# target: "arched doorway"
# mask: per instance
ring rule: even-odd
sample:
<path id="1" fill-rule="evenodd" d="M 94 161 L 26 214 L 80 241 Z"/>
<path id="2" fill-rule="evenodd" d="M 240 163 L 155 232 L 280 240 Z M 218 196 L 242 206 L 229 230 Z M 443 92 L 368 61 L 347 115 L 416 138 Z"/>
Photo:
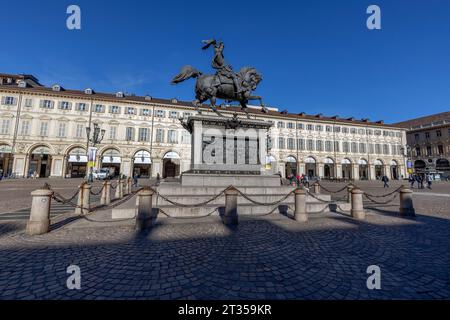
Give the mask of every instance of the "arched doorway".
<path id="1" fill-rule="evenodd" d="M 305 165 L 305 174 L 311 178 L 316 176 L 316 160 L 312 157 L 308 157 L 304 159 Z"/>
<path id="2" fill-rule="evenodd" d="M 118 150 L 110 148 L 111 149 L 107 149 L 102 153 L 101 162 L 101 168 L 104 169 L 108 169 L 110 177 L 115 177 L 120 175 L 121 160 L 121 156 Z"/>
<path id="3" fill-rule="evenodd" d="M 285 160 L 285 176 L 286 178 L 292 175 L 295 176 L 297 175 L 297 162 L 296 158 L 292 156 L 288 156 Z"/>
<path id="4" fill-rule="evenodd" d="M 390 163 L 390 167 L 391 179 L 396 180 L 400 179 L 399 178 L 398 165 L 396 161 L 394 160 L 393 159 Z"/>
<path id="5" fill-rule="evenodd" d="M 335 177 L 334 168 L 334 163 L 333 159 L 329 158 L 325 158 L 324 161 L 324 178 L 326 179 L 330 179 Z"/>
<path id="6" fill-rule="evenodd" d="M 175 152 L 171 151 L 171 152 L 166 153 L 163 159 L 163 178 L 174 177 L 179 176 L 180 174 L 180 156 Z"/>
<path id="7" fill-rule="evenodd" d="M 358 162 L 359 170 L 359 174 L 360 180 L 368 180 L 368 162 L 364 159 L 360 159 Z"/>
<path id="8" fill-rule="evenodd" d="M 450 171 L 450 164 L 448 160 L 446 159 L 438 159 L 436 162 L 436 168 L 437 170 L 446 171 Z"/>
<path id="9" fill-rule="evenodd" d="M 11 146 L 4 144 L 6 145 L 0 145 L 0 178 L 4 176 L 8 176 L 12 173 L 13 161 L 12 150 Z"/>
<path id="10" fill-rule="evenodd" d="M 346 158 L 341 161 L 342 169 L 342 178 L 347 179 L 352 179 L 352 165 L 350 160 Z"/>
<path id="11" fill-rule="evenodd" d="M 87 164 L 88 160 L 85 149 L 80 147 L 76 147 L 71 150 L 68 155 L 67 166 L 66 176 L 73 178 L 81 178 L 86 176 L 87 172 Z"/>
<path id="12" fill-rule="evenodd" d="M 39 146 L 35 148 L 30 152 L 29 160 L 28 175 L 30 177 L 45 178 L 50 176 L 51 172 L 51 162 L 52 164 L 51 150 L 46 146 Z"/>
<path id="13" fill-rule="evenodd" d="M 151 157 L 149 152 L 145 150 L 139 150 L 135 155 L 133 159 L 133 176 L 137 175 L 140 178 L 149 178 L 151 173 Z"/>
<path id="14" fill-rule="evenodd" d="M 376 179 L 382 179 L 380 178 L 384 175 L 383 170 L 383 162 L 380 160 L 378 159 L 374 161 L 375 175 Z"/>

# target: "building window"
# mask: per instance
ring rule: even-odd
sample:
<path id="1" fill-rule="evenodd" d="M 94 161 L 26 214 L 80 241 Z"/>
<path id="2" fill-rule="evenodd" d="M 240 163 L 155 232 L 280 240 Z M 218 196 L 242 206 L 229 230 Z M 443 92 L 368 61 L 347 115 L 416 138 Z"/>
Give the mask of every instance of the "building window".
<path id="1" fill-rule="evenodd" d="M 76 106 L 76 110 L 79 111 L 87 111 L 87 104 L 85 103 L 77 103 Z"/>
<path id="2" fill-rule="evenodd" d="M 444 154 L 444 149 L 443 145 L 438 145 L 438 154 L 440 155 Z"/>
<path id="3" fill-rule="evenodd" d="M 182 134 L 182 144 L 188 144 L 192 141 L 190 141 L 191 136 L 190 133 L 186 130 L 184 130 Z"/>
<path id="4" fill-rule="evenodd" d="M 134 128 L 132 127 L 127 127 L 126 130 L 126 141 L 134 141 L 135 139 Z"/>
<path id="5" fill-rule="evenodd" d="M 349 142 L 343 142 L 343 152 L 348 153 L 350 151 L 349 148 Z"/>
<path id="6" fill-rule="evenodd" d="M 366 144 L 364 143 L 359 143 L 359 152 L 361 153 L 365 153 L 367 152 L 366 148 Z"/>
<path id="7" fill-rule="evenodd" d="M 357 129 L 355 128 L 351 128 L 350 131 L 351 134 L 356 134 L 357 133 Z"/>
<path id="8" fill-rule="evenodd" d="M 47 136 L 48 134 L 48 122 L 41 122 L 40 127 L 40 136 Z"/>
<path id="9" fill-rule="evenodd" d="M 159 118 L 165 118 L 165 111 L 163 110 L 156 110 L 156 112 L 155 116 Z"/>
<path id="10" fill-rule="evenodd" d="M 314 141 L 312 139 L 308 139 L 307 142 L 307 150 L 310 151 L 314 151 Z"/>
<path id="11" fill-rule="evenodd" d="M 320 151 L 319 152 L 323 151 L 323 141 L 321 140 L 317 140 L 316 143 L 316 151 Z"/>
<path id="12" fill-rule="evenodd" d="M 49 100 L 41 100 L 40 105 L 41 108 L 50 109 L 54 108 L 53 107 L 53 101 Z"/>
<path id="13" fill-rule="evenodd" d="M 187 119 L 188 117 L 192 115 L 192 113 L 188 112 L 184 112 L 183 115 L 183 117 Z"/>
<path id="14" fill-rule="evenodd" d="M 178 117 L 178 112 L 176 111 L 170 111 L 169 114 L 169 118 L 173 119 L 177 119 Z"/>
<path id="15" fill-rule="evenodd" d="M 135 115 L 136 111 L 136 109 L 132 107 L 127 107 L 126 110 L 126 114 L 131 115 Z"/>
<path id="16" fill-rule="evenodd" d="M 336 152 L 340 152 L 340 143 L 339 141 L 335 141 L 334 144 L 334 149 Z"/>
<path id="17" fill-rule="evenodd" d="M 415 148 L 416 152 L 416 156 L 421 156 L 421 151 L 420 147 L 417 147 Z"/>
<path id="18" fill-rule="evenodd" d="M 425 132 L 425 138 L 428 139 L 430 138 L 430 133 L 429 132 Z"/>
<path id="19" fill-rule="evenodd" d="M 281 129 L 279 128 L 285 128 L 285 126 L 284 122 L 278 122 L 277 124 L 277 128 Z"/>
<path id="20" fill-rule="evenodd" d="M 367 129 L 366 132 L 367 135 L 372 135 L 373 134 L 373 130 L 371 129 Z"/>
<path id="21" fill-rule="evenodd" d="M 116 138 L 117 131 L 117 127 L 115 126 L 111 126 L 109 132 L 109 139 L 111 140 L 115 140 Z"/>
<path id="22" fill-rule="evenodd" d="M 375 152 L 376 154 L 380 154 L 382 153 L 381 150 L 382 152 L 381 148 L 381 144 L 375 144 Z"/>
<path id="23" fill-rule="evenodd" d="M 164 130 L 159 128 L 156 130 L 156 134 L 155 141 L 158 143 L 162 143 L 164 140 Z"/>
<path id="24" fill-rule="evenodd" d="M 364 135 L 364 129 L 358 129 L 358 134 L 360 135 Z"/>
<path id="25" fill-rule="evenodd" d="M 389 132 L 384 130 L 383 131 L 383 136 L 385 136 L 385 137 L 389 135 Z"/>
<path id="26" fill-rule="evenodd" d="M 66 110 L 70 110 L 71 108 L 71 103 L 66 101 L 60 101 L 59 105 L 59 109 Z"/>
<path id="27" fill-rule="evenodd" d="M 358 153 L 357 143 L 356 142 L 352 142 L 351 145 L 351 152 L 354 153 Z"/>
<path id="28" fill-rule="evenodd" d="M 105 110 L 105 106 L 100 104 L 96 104 L 94 107 L 94 112 L 99 113 L 103 113 Z"/>
<path id="29" fill-rule="evenodd" d="M 290 129 L 294 129 L 295 128 L 295 124 L 291 122 L 288 122 L 287 124 L 287 128 Z"/>
<path id="30" fill-rule="evenodd" d="M 13 106 L 11 105 L 16 105 L 16 99 L 14 97 L 10 97 L 8 95 L 7 97 L 3 97 L 2 100 L 2 104 L 4 105 L 8 105 Z"/>
<path id="31" fill-rule="evenodd" d="M 374 148 L 374 144 L 369 144 L 369 152 L 370 154 L 374 154 L 374 150 L 375 152 Z"/>
<path id="32" fill-rule="evenodd" d="M 76 125 L 75 138 L 79 139 L 82 138 L 83 138 L 83 132 L 85 132 L 85 129 L 83 124 L 78 124 Z"/>
<path id="33" fill-rule="evenodd" d="M 58 132 L 58 136 L 59 138 L 63 138 L 66 137 L 66 123 L 59 123 Z"/>
<path id="34" fill-rule="evenodd" d="M 323 129 L 322 125 L 316 125 L 315 130 L 320 132 L 324 130 Z"/>
<path id="35" fill-rule="evenodd" d="M 279 136 L 278 143 L 278 149 L 283 149 L 285 148 L 284 143 L 284 138 L 280 137 Z"/>
<path id="36" fill-rule="evenodd" d="M 29 134 L 30 128 L 30 121 L 26 120 L 22 121 L 21 131 L 21 135 L 26 136 L 30 135 Z"/>
<path id="37" fill-rule="evenodd" d="M 347 134 L 349 131 L 350 130 L 346 127 L 343 127 L 342 129 L 342 133 Z"/>
<path id="38" fill-rule="evenodd" d="M 332 141 L 325 141 L 325 151 L 327 152 L 331 152 L 332 150 Z"/>
<path id="39" fill-rule="evenodd" d="M 298 149 L 301 150 L 305 150 L 305 139 L 298 139 Z"/>
<path id="40" fill-rule="evenodd" d="M 288 138 L 287 141 L 287 149 L 292 150 L 296 149 L 295 148 L 295 139 L 291 138 Z"/>
<path id="41" fill-rule="evenodd" d="M 146 108 L 145 109 L 141 109 L 141 116 L 150 116 L 151 114 L 151 110 Z"/>
<path id="42" fill-rule="evenodd" d="M 167 142 L 170 143 L 174 144 L 177 143 L 177 134 L 176 130 L 168 130 L 168 133 Z"/>
<path id="43" fill-rule="evenodd" d="M 33 108 L 33 100 L 31 99 L 26 99 L 25 102 L 25 107 L 31 108 L 32 106 Z"/>
<path id="44" fill-rule="evenodd" d="M 9 132 L 11 120 L 7 119 L 3 119 L 1 123 L 0 134 L 4 135 L 9 134 Z"/>
<path id="45" fill-rule="evenodd" d="M 314 126 L 311 124 L 307 124 L 307 130 L 310 131 L 314 130 Z"/>
<path id="46" fill-rule="evenodd" d="M 442 135 L 442 134 L 441 130 L 436 130 L 436 135 L 437 137 L 441 137 Z"/>
<path id="47" fill-rule="evenodd" d="M 383 153 L 384 155 L 388 155 L 390 154 L 389 149 L 389 145 L 385 144 L 383 146 Z"/>
<path id="48" fill-rule="evenodd" d="M 416 142 L 418 142 L 420 138 L 419 132 L 418 134 L 417 132 L 414 136 Z"/>
<path id="49" fill-rule="evenodd" d="M 297 123 L 297 129 L 302 130 L 304 129 L 304 124 L 302 123 Z"/>
<path id="50" fill-rule="evenodd" d="M 339 126 L 335 126 L 334 128 L 334 132 L 338 133 L 341 132 L 341 127 Z"/>
<path id="51" fill-rule="evenodd" d="M 120 112 L 120 107 L 118 106 L 110 106 L 110 111 L 108 111 L 112 114 L 119 114 Z"/>
<path id="52" fill-rule="evenodd" d="M 432 154 L 432 150 L 431 146 L 427 146 L 426 148 L 427 156 L 431 156 Z"/>
<path id="53" fill-rule="evenodd" d="M 149 129 L 147 128 L 139 128 L 139 141 L 141 142 L 145 142 L 149 141 Z"/>
<path id="54" fill-rule="evenodd" d="M 328 125 L 326 127 L 326 132 L 332 132 L 332 127 Z"/>
<path id="55" fill-rule="evenodd" d="M 375 130 L 374 133 L 375 136 L 380 136 L 381 134 L 381 130 Z"/>

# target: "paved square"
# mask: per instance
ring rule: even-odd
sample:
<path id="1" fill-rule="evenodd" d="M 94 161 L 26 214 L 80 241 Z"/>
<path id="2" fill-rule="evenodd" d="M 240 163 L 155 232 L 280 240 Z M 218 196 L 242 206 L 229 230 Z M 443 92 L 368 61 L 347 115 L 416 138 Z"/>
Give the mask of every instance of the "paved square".
<path id="1" fill-rule="evenodd" d="M 365 221 L 357 221 L 343 214 L 335 213 L 313 214 L 307 224 L 295 222 L 291 218 L 277 214 L 261 217 L 241 217 L 239 226 L 233 229 L 223 225 L 217 216 L 193 220 L 180 220 L 160 218 L 156 228 L 139 235 L 132 230 L 133 221 L 114 223 L 94 223 L 81 219 L 59 226 L 46 235 L 31 237 L 23 234 L 24 220 L 0 220 L 0 299 L 450 299 L 450 197 L 447 184 L 441 183 L 432 191 L 420 190 L 421 194 L 414 195 L 417 218 L 403 218 L 398 216 L 398 199 L 384 206 L 373 206 Z M 74 264 L 81 268 L 81 290 L 69 290 L 66 286 L 68 266 Z M 381 267 L 381 290 L 368 290 L 366 284 L 369 275 L 365 272 L 370 264 Z M 388 193 L 377 183 L 360 183 L 361 187 L 375 193 Z M 323 183 L 330 189 L 337 190 L 343 184 Z"/>

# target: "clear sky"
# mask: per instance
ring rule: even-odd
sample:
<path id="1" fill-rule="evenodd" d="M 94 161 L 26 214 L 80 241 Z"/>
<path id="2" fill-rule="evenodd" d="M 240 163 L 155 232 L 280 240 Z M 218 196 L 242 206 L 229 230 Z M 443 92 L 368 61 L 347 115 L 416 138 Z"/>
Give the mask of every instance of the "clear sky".
<path id="1" fill-rule="evenodd" d="M 256 67 L 265 77 L 255 93 L 262 95 L 267 105 L 298 112 L 361 118 L 367 117 L 374 121 L 382 119 L 390 123 L 428 114 L 450 110 L 450 0 L 411 0 L 367 1 L 363 0 L 257 1 L 168 1 L 129 1 L 77 0 L 71 2 L 59 0 L 45 1 L 0 1 L 1 22 L 0 73 L 33 73 L 45 86 L 57 83 L 72 89 L 92 88 L 100 92 L 122 91 L 139 95 L 149 94 L 159 98 L 176 98 L 189 101 L 193 99 L 194 80 L 174 86 L 168 83 L 184 64 L 190 64 L 204 72 L 212 72 L 211 66 L 212 50 L 201 51 L 201 40 L 214 37 L 225 42 L 225 59 L 236 69 L 249 65 Z M 67 30 L 66 25 L 66 9 L 71 3 L 81 7 L 81 30 Z M 367 30 L 367 6 L 375 4 L 381 8 L 381 30 Z"/>

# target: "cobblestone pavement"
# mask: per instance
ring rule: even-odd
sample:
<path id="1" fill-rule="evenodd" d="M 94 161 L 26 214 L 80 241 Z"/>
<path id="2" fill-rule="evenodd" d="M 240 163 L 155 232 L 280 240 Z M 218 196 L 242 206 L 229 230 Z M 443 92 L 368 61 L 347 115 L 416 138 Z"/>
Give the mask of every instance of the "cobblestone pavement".
<path id="1" fill-rule="evenodd" d="M 138 234 L 133 231 L 131 220 L 118 223 L 91 223 L 85 220 L 63 224 L 46 235 L 31 237 L 24 234 L 25 221 L 0 221 L 0 299 L 411 299 L 450 299 L 450 199 L 447 184 L 442 184 L 431 191 L 419 190 L 422 194 L 413 196 L 417 218 L 398 217 L 398 198 L 385 205 L 365 204 L 371 208 L 365 221 L 356 221 L 342 214 L 326 213 L 310 215 L 309 223 L 298 223 L 287 217 L 276 214 L 264 217 L 241 217 L 238 228 L 229 228 L 223 225 L 217 216 L 192 220 L 179 220 L 159 218 L 157 225 L 147 233 Z M 66 268 L 73 263 L 81 268 L 81 290 L 68 290 Z M 369 265 L 378 265 L 381 269 L 381 290 L 368 290 L 366 284 L 368 276 L 366 272 Z M 359 185 L 368 193 L 381 195 L 394 190 L 399 185 L 393 185 L 388 191 L 375 183 L 364 182 Z M 336 190 L 345 185 L 323 182 L 323 186 Z"/>

